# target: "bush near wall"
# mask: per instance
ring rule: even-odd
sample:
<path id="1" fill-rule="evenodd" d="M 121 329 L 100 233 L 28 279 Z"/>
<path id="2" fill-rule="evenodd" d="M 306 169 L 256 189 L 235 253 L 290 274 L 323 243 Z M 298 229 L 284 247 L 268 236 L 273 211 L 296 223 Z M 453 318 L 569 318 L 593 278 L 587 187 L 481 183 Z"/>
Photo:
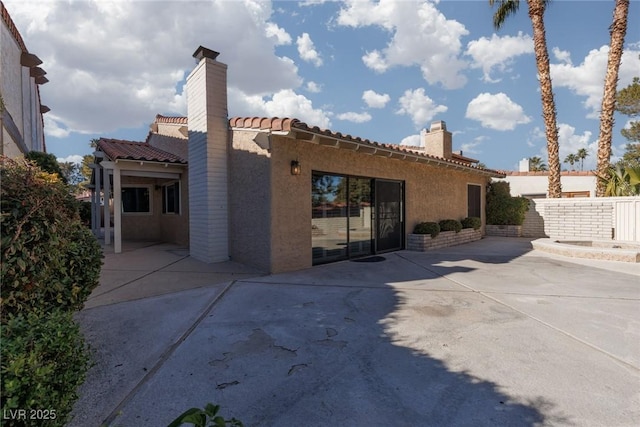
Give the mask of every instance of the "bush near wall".
<path id="1" fill-rule="evenodd" d="M 91 292 L 98 283 L 102 260 L 101 248 L 93 235 L 80 221 L 76 201 L 57 175 L 44 172 L 32 163 L 0 157 L 0 178 L 2 183 L 0 195 L 1 258 L 2 286 L 0 292 L 2 339 L 1 353 L 2 409 L 4 414 L 13 409 L 55 409 L 55 420 L 41 425 L 64 425 L 76 398 L 75 388 L 82 382 L 87 369 L 87 351 L 82 337 L 72 318 L 73 313 L 81 308 Z M 9 419 L 3 425 L 25 425 L 24 420 L 15 424 Z"/>
<path id="2" fill-rule="evenodd" d="M 452 219 L 448 219 L 444 220 L 440 220 L 439 224 L 441 231 L 454 231 L 458 233 L 463 229 L 462 225 L 460 221 Z"/>
<path id="3" fill-rule="evenodd" d="M 481 228 L 482 224 L 481 218 L 477 217 L 468 217 L 461 220 L 461 224 L 463 229 L 472 228 L 475 230 L 479 230 Z"/>
<path id="4" fill-rule="evenodd" d="M 423 235 L 430 234 L 431 238 L 435 238 L 440 232 L 440 227 L 438 223 L 434 222 L 424 222 L 417 224 L 414 228 L 413 234 L 419 234 Z"/>
<path id="5" fill-rule="evenodd" d="M 510 187 L 508 182 L 501 181 L 491 183 L 486 198 L 486 223 L 489 225 L 522 225 L 525 219 L 525 215 L 529 208 L 529 200 L 523 197 L 512 197 L 510 194 Z"/>

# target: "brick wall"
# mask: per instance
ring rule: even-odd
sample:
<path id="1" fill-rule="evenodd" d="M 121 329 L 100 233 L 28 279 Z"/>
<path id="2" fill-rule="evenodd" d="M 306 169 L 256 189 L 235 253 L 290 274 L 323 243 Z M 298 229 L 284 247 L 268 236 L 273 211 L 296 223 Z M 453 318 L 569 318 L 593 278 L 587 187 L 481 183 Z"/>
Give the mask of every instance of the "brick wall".
<path id="1" fill-rule="evenodd" d="M 481 230 L 470 229 L 464 229 L 457 233 L 454 231 L 450 231 L 442 232 L 433 239 L 430 235 L 412 234 L 408 234 L 407 249 L 413 251 L 419 251 L 423 252 L 429 250 L 448 247 L 473 242 L 482 238 Z"/>
<path id="2" fill-rule="evenodd" d="M 530 237 L 548 237 L 553 239 L 576 240 L 612 240 L 612 230 L 616 229 L 615 205 L 630 200 L 635 200 L 639 198 L 613 198 L 578 198 L 556 199 L 532 199 L 530 205 L 530 209 L 527 213 L 523 227 L 523 236 Z M 619 224 L 618 227 L 640 227 L 640 213 L 623 224 Z M 621 230 L 617 230 L 619 235 Z"/>

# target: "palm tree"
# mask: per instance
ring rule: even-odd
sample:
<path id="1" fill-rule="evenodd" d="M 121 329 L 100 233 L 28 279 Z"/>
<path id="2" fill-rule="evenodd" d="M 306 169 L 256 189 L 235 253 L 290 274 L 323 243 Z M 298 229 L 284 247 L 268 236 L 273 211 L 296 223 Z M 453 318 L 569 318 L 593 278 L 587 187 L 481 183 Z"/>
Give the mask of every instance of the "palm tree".
<path id="1" fill-rule="evenodd" d="M 545 29 L 543 17 L 546 7 L 551 0 L 527 0 L 530 18 L 532 22 L 534 47 L 540 85 L 543 115 L 547 144 L 549 171 L 548 193 L 551 198 L 561 198 L 561 183 L 560 176 L 561 166 L 559 156 L 558 134 L 555 103 L 553 94 L 548 51 L 546 42 Z M 493 17 L 493 24 L 496 29 L 500 29 L 507 17 L 517 12 L 520 4 L 520 0 L 489 0 L 490 6 L 498 5 Z"/>
<path id="2" fill-rule="evenodd" d="M 571 170 L 573 170 L 573 166 L 579 159 L 577 155 L 575 154 L 570 154 L 566 156 L 564 160 L 564 163 L 569 163 L 571 166 Z"/>
<path id="3" fill-rule="evenodd" d="M 580 148 L 582 149 L 579 149 L 575 156 L 576 157 L 576 161 L 580 160 L 580 170 L 583 171 L 584 159 L 589 156 L 588 150 L 584 148 Z"/>
<path id="4" fill-rule="evenodd" d="M 612 133 L 614 122 L 614 114 L 616 98 L 616 90 L 618 79 L 618 73 L 622 55 L 627 26 L 627 21 L 629 5 L 629 0 L 616 0 L 613 16 L 613 22 L 610 28 L 611 39 L 603 95 L 600 119 L 600 130 L 598 142 L 597 165 L 597 176 L 606 176 L 610 166 Z M 602 180 L 598 180 L 596 191 L 596 196 L 601 197 L 605 195 L 606 187 Z"/>
<path id="5" fill-rule="evenodd" d="M 540 157 L 536 156 L 529 158 L 529 166 L 531 171 L 545 171 L 547 170 L 547 166 Z"/>

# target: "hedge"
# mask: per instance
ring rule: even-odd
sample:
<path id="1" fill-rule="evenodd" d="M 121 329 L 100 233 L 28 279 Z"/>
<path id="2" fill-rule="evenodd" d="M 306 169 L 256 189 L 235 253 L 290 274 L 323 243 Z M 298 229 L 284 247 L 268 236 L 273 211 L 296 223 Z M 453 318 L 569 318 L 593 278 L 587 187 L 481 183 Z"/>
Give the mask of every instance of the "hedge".
<path id="1" fill-rule="evenodd" d="M 75 311 L 80 310 L 93 289 L 97 286 L 102 262 L 101 248 L 89 229 L 80 222 L 78 204 L 58 175 L 45 172 L 29 161 L 0 157 L 0 179 L 2 183 L 0 192 L 1 262 L 2 285 L 0 314 L 2 343 L 1 377 L 2 387 L 2 411 L 7 414 L 12 409 L 55 409 L 55 419 L 41 425 L 65 425 L 76 397 L 76 388 L 83 380 L 88 367 L 88 353 L 81 334 L 72 317 Z M 4 420 L 6 425 L 24 425 L 24 421 L 14 424 L 12 420 Z"/>

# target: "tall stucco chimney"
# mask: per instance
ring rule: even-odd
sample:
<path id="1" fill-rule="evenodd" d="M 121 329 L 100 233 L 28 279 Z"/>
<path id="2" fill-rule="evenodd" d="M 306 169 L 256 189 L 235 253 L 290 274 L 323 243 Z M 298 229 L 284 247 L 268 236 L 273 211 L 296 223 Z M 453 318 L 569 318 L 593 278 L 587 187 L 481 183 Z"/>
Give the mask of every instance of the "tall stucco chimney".
<path id="1" fill-rule="evenodd" d="M 186 79 L 188 128 L 189 227 L 190 241 L 190 256 L 207 263 L 229 260 L 228 224 L 227 167 L 228 137 L 227 87 L 227 65 L 215 60 L 219 53 L 200 46 L 193 55 L 198 64 Z"/>
<path id="2" fill-rule="evenodd" d="M 446 130 L 446 123 L 443 121 L 432 122 L 429 130 L 423 133 L 423 141 L 425 149 L 425 153 L 431 155 L 448 159 L 452 158 L 452 133 Z"/>

